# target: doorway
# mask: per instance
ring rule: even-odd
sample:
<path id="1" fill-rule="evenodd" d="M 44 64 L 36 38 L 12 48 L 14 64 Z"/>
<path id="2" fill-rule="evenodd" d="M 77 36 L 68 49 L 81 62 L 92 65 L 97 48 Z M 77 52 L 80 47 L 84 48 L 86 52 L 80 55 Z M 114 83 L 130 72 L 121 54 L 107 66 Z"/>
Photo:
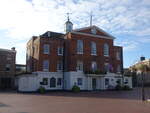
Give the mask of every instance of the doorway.
<path id="1" fill-rule="evenodd" d="M 56 80 L 53 76 L 50 80 L 50 86 L 51 88 L 55 88 L 56 86 Z"/>
<path id="2" fill-rule="evenodd" d="M 97 86 L 96 88 L 97 85 L 96 78 L 92 78 L 92 89 L 95 90 L 96 90 Z"/>
<path id="3" fill-rule="evenodd" d="M 6 89 L 10 89 L 12 87 L 11 84 L 12 81 L 11 78 L 0 78 L 0 89 L 4 89 L 2 90 Z"/>

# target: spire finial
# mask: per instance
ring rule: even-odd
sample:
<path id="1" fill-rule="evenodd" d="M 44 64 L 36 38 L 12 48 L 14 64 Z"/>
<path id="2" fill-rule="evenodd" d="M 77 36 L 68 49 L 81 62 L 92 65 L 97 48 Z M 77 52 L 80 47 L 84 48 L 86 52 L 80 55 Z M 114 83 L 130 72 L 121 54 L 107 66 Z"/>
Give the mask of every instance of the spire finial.
<path id="1" fill-rule="evenodd" d="M 70 19 L 69 15 L 73 13 L 69 13 L 69 12 L 65 14 L 67 14 L 67 18 L 69 22 L 70 20 Z"/>
<path id="2" fill-rule="evenodd" d="M 66 12 L 68 21 L 70 21 L 69 14 L 70 14 L 72 13 L 67 13 Z"/>

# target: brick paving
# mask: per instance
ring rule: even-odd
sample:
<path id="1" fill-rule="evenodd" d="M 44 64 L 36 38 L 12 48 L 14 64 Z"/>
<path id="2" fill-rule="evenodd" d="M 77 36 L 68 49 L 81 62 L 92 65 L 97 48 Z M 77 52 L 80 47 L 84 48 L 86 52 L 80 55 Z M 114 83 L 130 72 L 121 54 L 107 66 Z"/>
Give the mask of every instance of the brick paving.
<path id="1" fill-rule="evenodd" d="M 135 89 L 131 91 L 114 91 L 84 92 L 77 93 L 65 92 L 50 92 L 42 95 L 40 94 L 30 93 L 26 93 L 6 92 L 1 92 L 0 95 L 0 113 L 150 113 L 150 103 L 141 101 L 141 94 L 139 89 Z M 150 89 L 146 91 L 147 93 L 147 98 L 149 98 L 150 96 Z"/>

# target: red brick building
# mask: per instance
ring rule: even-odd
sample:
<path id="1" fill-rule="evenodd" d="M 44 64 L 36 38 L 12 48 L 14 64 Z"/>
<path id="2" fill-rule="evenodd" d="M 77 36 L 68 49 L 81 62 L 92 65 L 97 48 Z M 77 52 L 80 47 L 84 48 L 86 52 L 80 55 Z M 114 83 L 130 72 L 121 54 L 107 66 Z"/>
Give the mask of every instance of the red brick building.
<path id="1" fill-rule="evenodd" d="M 90 26 L 92 27 L 88 27 L 77 30 L 75 30 L 66 34 L 65 38 L 67 47 L 66 48 L 67 53 L 66 57 L 68 64 L 67 68 L 68 70 L 66 71 L 76 71 L 77 62 L 78 60 L 83 61 L 83 70 L 86 71 L 93 70 L 91 69 L 92 61 L 96 62 L 97 66 L 97 70 L 104 71 L 106 71 L 106 66 L 110 66 L 111 69 L 109 71 L 116 73 L 118 72 L 118 73 L 122 72 L 123 67 L 122 48 L 123 47 L 115 46 L 114 47 L 113 40 L 114 42 L 114 37 L 113 37 L 102 31 L 102 30 L 95 26 Z M 79 44 L 77 44 L 80 39 L 82 41 L 83 49 L 81 53 L 78 53 L 77 46 Z M 91 33 L 92 29 L 94 29 L 96 30 L 96 34 Z M 108 54 L 106 50 L 106 54 L 105 56 L 105 51 L 104 49 L 108 50 Z M 93 46 L 93 51 L 92 48 L 92 43 L 95 48 Z M 106 48 L 105 46 L 106 44 Z"/>
<path id="2" fill-rule="evenodd" d="M 111 36 L 104 33 L 99 28 L 95 26 L 91 26 L 91 27 L 84 28 L 80 30 L 76 30 L 68 33 L 64 35 L 64 34 L 52 32 L 49 31 L 42 35 L 37 37 L 34 36 L 27 44 L 27 66 L 28 71 L 34 72 L 37 71 L 43 71 L 43 62 L 45 59 L 49 60 L 49 70 L 47 71 L 53 72 L 57 72 L 57 65 L 58 61 L 62 61 L 62 63 L 64 59 L 63 56 L 65 57 L 67 63 L 65 66 L 65 71 L 76 71 L 77 61 L 77 60 L 81 60 L 84 62 L 83 65 L 84 71 L 88 71 L 91 70 L 91 64 L 94 60 L 97 64 L 97 69 L 104 72 L 106 64 L 108 64 L 113 68 L 108 71 L 110 71 L 115 73 L 119 72 L 118 73 L 122 72 L 123 66 L 122 49 L 123 48 L 118 46 L 114 46 L 113 42 L 115 38 Z M 82 53 L 77 54 L 77 44 L 78 40 L 81 40 L 83 44 L 83 49 Z M 109 53 L 108 55 L 104 55 L 104 45 L 106 44 L 108 45 Z M 92 50 L 91 47 L 93 42 L 96 45 L 95 54 L 92 54 Z M 64 53 L 60 54 L 58 52 L 60 47 L 63 50 L 65 50 L 65 56 L 62 54 Z M 94 29 L 97 29 L 97 34 L 92 34 L 90 30 L 94 28 Z M 44 53 L 44 46 L 48 46 L 48 53 Z M 49 37 L 48 34 L 52 34 Z M 58 34 L 57 35 L 57 36 L 54 35 Z"/>
<path id="3" fill-rule="evenodd" d="M 0 90 L 3 89 L 1 90 L 8 89 L 13 89 L 14 87 L 15 71 L 16 54 L 16 51 L 14 47 L 10 50 L 6 49 L 4 49 L 0 48 Z"/>
<path id="4" fill-rule="evenodd" d="M 59 33 L 48 31 L 42 35 L 38 36 L 33 36 L 27 44 L 27 72 L 34 72 L 43 77 L 40 83 L 46 83 L 45 87 L 48 89 L 71 89 L 73 85 L 79 85 L 80 88 L 84 90 L 101 89 L 107 89 L 108 86 L 116 84 L 116 80 L 120 80 L 123 69 L 123 52 L 122 47 L 114 46 L 114 37 L 104 31 L 96 26 L 92 26 L 79 29 L 73 30 L 73 24 L 68 20 L 66 23 L 66 34 Z"/>

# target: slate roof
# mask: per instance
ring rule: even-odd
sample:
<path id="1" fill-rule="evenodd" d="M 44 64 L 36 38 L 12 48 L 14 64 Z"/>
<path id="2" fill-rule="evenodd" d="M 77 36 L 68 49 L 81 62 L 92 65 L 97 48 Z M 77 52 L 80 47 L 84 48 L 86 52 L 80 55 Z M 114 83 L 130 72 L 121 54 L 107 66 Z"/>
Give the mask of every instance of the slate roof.
<path id="1" fill-rule="evenodd" d="M 1 51 L 6 52 L 15 52 L 17 51 L 6 49 L 0 48 L 0 53 Z"/>
<path id="2" fill-rule="evenodd" d="M 39 36 L 41 37 L 45 37 L 56 38 L 60 38 L 65 34 L 61 33 L 60 33 L 49 31 L 48 31 L 43 34 Z"/>

